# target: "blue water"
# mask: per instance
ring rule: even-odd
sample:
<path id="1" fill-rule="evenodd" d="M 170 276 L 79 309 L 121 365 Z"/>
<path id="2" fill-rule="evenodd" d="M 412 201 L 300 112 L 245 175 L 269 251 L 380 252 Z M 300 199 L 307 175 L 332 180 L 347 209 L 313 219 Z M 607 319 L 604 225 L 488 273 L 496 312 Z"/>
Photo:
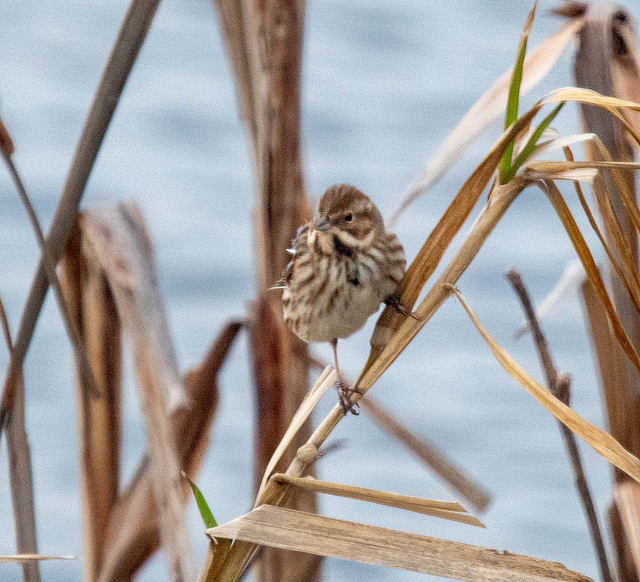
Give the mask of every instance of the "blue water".
<path id="1" fill-rule="evenodd" d="M 83 202 L 86 207 L 133 199 L 141 206 L 156 246 L 160 282 L 181 367 L 185 370 L 199 361 L 226 319 L 242 316 L 253 295 L 251 167 L 215 13 L 207 0 L 163 1 L 100 154 Z M 333 182 L 352 182 L 371 196 L 387 216 L 419 168 L 473 102 L 512 61 L 530 1 L 323 0 L 308 4 L 303 89 L 303 148 L 308 189 L 316 198 Z M 554 420 L 502 371 L 458 304 L 451 300 L 443 307 L 373 390 L 414 431 L 430 439 L 490 490 L 494 497 L 482 530 L 368 504 L 322 497 L 321 509 L 324 514 L 547 558 L 595 577 L 597 570 L 582 512 Z M 16 159 L 43 224 L 50 223 L 87 109 L 126 7 L 125 0 L 37 2 L 0 3 L 0 112 L 16 143 Z M 55 304 L 49 296 L 26 362 L 27 420 L 33 457 L 40 552 L 50 554 L 82 554 L 72 357 Z M 502 274 L 512 266 L 519 267 L 535 298 L 543 297 L 575 254 L 543 194 L 530 189 L 517 200 L 460 282 L 460 287 L 492 334 L 537 378 L 542 377 L 529 339 L 512 339 L 523 315 Z M 248 371 L 246 342 L 243 338 L 233 350 L 221 378 L 222 405 L 214 426 L 212 444 L 198 480 L 220 523 L 246 512 L 252 503 L 252 388 Z M 426 469 L 363 415 L 342 421 L 331 440 L 346 439 L 346 446 L 319 462 L 319 475 L 330 480 L 436 499 L 456 498 Z M 24 212 L 5 172 L 0 172 L 0 292 L 15 330 L 39 255 Z M 544 324 L 559 368 L 574 375 L 574 409 L 597 425 L 603 426 L 599 392 L 580 306 L 573 297 Z M 396 231 L 412 258 L 456 191 L 500 132 L 497 123 L 399 223 Z M 124 398 L 124 480 L 130 477 L 145 446 L 136 388 L 129 369 Z M 326 580 L 411 581 L 424 576 L 335 560 L 326 560 Z M 610 466 L 586 446 L 582 447 L 590 481 L 602 519 L 611 499 Z M 4 448 L 0 454 L 0 555 L 15 552 Z M 355 376 L 365 359 L 372 323 L 340 347 L 345 371 Z M 570 49 L 534 95 L 572 83 Z M 80 562 L 43 563 L 44 580 L 77 580 L 82 576 Z M 188 512 L 196 565 L 201 565 L 207 544 L 193 503 Z M 553 3 L 543 1 L 533 33 L 533 43 L 551 33 L 558 23 L 543 11 Z M 145 568 L 140 580 L 165 580 L 165 561 L 160 555 Z M 556 126 L 564 133 L 577 131 L 576 110 L 567 106 Z M 1 565 L 0 579 L 21 580 L 17 565 Z M 319 406 L 322 414 L 335 402 L 332 394 Z M 0 367 L 6 367 L 7 355 L 0 348 Z M 330 349 L 319 345 L 317 352 L 328 358 Z"/>

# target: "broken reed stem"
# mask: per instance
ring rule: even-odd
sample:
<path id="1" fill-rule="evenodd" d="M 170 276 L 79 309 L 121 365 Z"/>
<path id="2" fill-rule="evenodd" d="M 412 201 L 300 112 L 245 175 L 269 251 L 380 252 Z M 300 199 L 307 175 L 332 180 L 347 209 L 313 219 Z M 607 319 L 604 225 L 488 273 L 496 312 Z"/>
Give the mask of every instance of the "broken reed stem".
<path id="1" fill-rule="evenodd" d="M 41 260 L 44 267 L 49 284 L 53 287 L 55 297 L 60 309 L 63 318 L 63 322 L 73 348 L 79 372 L 83 378 L 83 382 L 96 397 L 100 394 L 97 382 L 92 371 L 87 353 L 78 328 L 73 320 L 59 280 L 56 271 L 55 263 L 52 258 L 36 213 L 24 186 L 23 182 L 11 157 L 3 152 L 3 156 L 21 200 L 26 210 L 42 255 Z"/>
<path id="2" fill-rule="evenodd" d="M 284 474 L 275 474 L 270 478 L 278 483 L 291 485 L 307 491 L 332 495 L 401 509 L 439 518 L 484 528 L 484 524 L 474 516 L 467 513 L 463 507 L 454 502 L 445 502 L 413 497 L 359 487 L 317 480 L 311 477 L 304 478 L 291 476 Z"/>
<path id="3" fill-rule="evenodd" d="M 422 438 L 415 435 L 393 417 L 376 400 L 368 396 L 360 401 L 361 408 L 368 413 L 378 426 L 396 438 L 423 461 L 442 479 L 454 490 L 480 511 L 484 511 L 491 502 L 491 497 L 487 492 L 455 466 L 452 461 L 443 456 L 443 453 Z"/>
<path id="4" fill-rule="evenodd" d="M 558 374 L 552 359 L 546 339 L 543 333 L 530 298 L 521 276 L 517 270 L 513 269 L 506 273 L 506 277 L 516 292 L 521 302 L 528 321 L 547 382 L 547 388 L 556 397 L 569 406 L 571 377 L 564 374 Z M 567 426 L 558 421 L 561 433 L 574 475 L 575 483 L 585 511 L 590 532 L 598 560 L 601 577 L 604 582 L 612 582 L 613 578 L 610 571 L 605 548 L 597 515 L 584 470 L 575 435 Z"/>
<path id="5" fill-rule="evenodd" d="M 63 254 L 66 242 L 77 217 L 79 205 L 92 168 L 127 79 L 150 26 L 160 0 L 132 0 L 122 24 L 93 100 L 60 197 L 46 243 L 55 264 Z M 8 371 L 5 380 L 0 407 L 0 436 L 5 425 L 10 406 L 7 406 L 8 395 L 14 388 L 14 377 L 17 369 L 21 367 L 32 337 L 48 287 L 48 281 L 42 259 L 36 271 L 28 299 L 23 312 Z"/>

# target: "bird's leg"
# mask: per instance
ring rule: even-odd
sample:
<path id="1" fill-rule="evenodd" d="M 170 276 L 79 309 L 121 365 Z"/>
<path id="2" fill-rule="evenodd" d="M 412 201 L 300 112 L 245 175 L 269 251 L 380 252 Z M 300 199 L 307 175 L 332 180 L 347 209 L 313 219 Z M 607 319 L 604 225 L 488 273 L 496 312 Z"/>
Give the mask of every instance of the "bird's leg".
<path id="1" fill-rule="evenodd" d="M 387 305 L 398 313 L 406 317 L 410 317 L 414 319 L 418 320 L 419 318 L 411 312 L 409 308 L 402 303 L 401 299 L 398 294 L 394 294 L 387 297 L 384 301 L 385 305 Z"/>
<path id="2" fill-rule="evenodd" d="M 360 391 L 349 385 L 345 380 L 339 368 L 337 352 L 337 338 L 330 341 L 332 347 L 334 356 L 334 363 L 337 376 L 335 384 L 338 393 L 341 406 L 345 415 L 349 412 L 357 416 L 360 413 L 353 407 L 359 404 L 350 402 L 350 396 L 355 393 L 360 393 Z"/>

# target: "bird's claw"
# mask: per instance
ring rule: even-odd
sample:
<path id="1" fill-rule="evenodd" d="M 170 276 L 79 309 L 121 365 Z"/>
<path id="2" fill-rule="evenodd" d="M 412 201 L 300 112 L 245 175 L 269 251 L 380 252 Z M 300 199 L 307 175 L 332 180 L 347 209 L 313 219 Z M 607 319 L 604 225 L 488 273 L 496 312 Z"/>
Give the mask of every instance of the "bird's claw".
<path id="1" fill-rule="evenodd" d="M 402 303 L 401 299 L 398 295 L 394 294 L 385 299 L 384 303 L 398 313 L 406 317 L 410 317 L 416 320 L 420 319 L 413 313 L 412 313 L 408 307 Z"/>
<path id="2" fill-rule="evenodd" d="M 359 415 L 359 406 L 357 402 L 351 402 L 350 397 L 354 394 L 363 394 L 360 390 L 351 386 L 340 376 L 339 376 L 335 383 L 339 398 L 344 414 L 346 415 L 350 412 L 354 415 Z"/>

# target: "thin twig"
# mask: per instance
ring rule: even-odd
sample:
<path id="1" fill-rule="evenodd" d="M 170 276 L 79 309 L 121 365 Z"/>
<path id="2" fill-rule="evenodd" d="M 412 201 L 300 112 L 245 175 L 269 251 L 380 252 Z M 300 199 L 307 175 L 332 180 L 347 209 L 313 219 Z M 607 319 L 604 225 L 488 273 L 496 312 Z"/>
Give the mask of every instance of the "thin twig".
<path id="1" fill-rule="evenodd" d="M 68 173 L 47 240 L 47 246 L 56 264 L 62 255 L 66 242 L 77 217 L 79 205 L 92 168 L 126 82 L 146 35 L 160 0 L 132 0 L 97 89 Z M 0 407 L 0 436 L 6 423 L 11 401 L 10 393 L 13 389 L 13 376 L 22 363 L 30 343 L 48 287 L 48 281 L 42 259 L 36 271 L 28 299 L 23 312 L 8 372 L 5 379 Z"/>
<path id="2" fill-rule="evenodd" d="M 64 324 L 75 354 L 80 374 L 83 380 L 83 385 L 87 387 L 95 398 L 100 395 L 100 390 L 91 368 L 85 346 L 80 333 L 71 316 L 67 302 L 64 296 L 60 282 L 56 273 L 55 263 L 52 258 L 36 213 L 31 203 L 23 182 L 11 157 L 3 152 L 3 156 L 22 202 L 25 207 L 42 255 L 41 260 L 45 270 L 49 283 L 52 287 L 62 315 Z"/>
<path id="3" fill-rule="evenodd" d="M 506 277 L 513 287 L 520 299 L 528 321 L 546 378 L 548 388 L 551 393 L 568 405 L 570 398 L 570 376 L 557 373 L 546 341 L 528 293 L 520 275 L 517 270 L 513 269 L 506 273 Z M 562 435 L 573 472 L 576 485 L 586 514 L 591 536 L 598 558 L 601 576 L 604 582 L 613 582 L 609 567 L 607 557 L 595 508 L 589 489 L 574 433 L 563 424 L 559 423 Z"/>

